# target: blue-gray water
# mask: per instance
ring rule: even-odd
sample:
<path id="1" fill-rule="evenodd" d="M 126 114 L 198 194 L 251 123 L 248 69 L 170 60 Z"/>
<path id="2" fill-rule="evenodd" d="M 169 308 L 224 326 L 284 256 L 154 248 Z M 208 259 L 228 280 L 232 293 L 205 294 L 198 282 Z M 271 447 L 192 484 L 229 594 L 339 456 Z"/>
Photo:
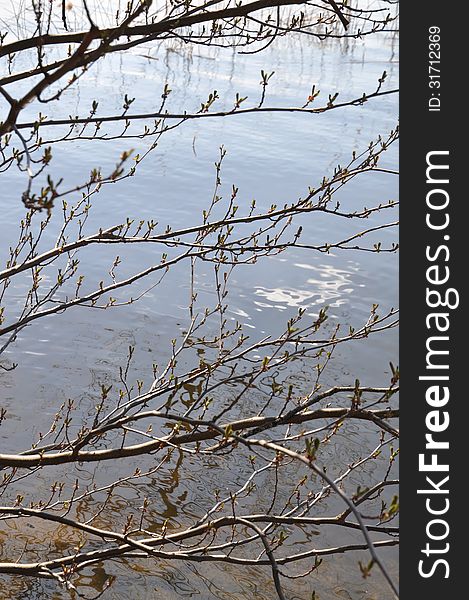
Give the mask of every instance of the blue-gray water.
<path id="1" fill-rule="evenodd" d="M 391 94 L 362 105 L 317 115 L 267 113 L 188 122 L 163 136 L 158 147 L 143 161 L 134 177 L 117 185 L 105 186 L 94 200 L 88 230 L 110 226 L 128 217 L 181 227 L 196 222 L 212 196 L 215 162 L 222 144 L 228 152 L 222 168 L 223 191 L 228 194 L 232 184 L 239 187 L 240 204 L 248 205 L 254 197 L 259 206 L 281 205 L 303 195 L 338 163 L 345 164 L 353 150 L 360 151 L 379 135 L 385 136 L 397 124 L 397 98 Z M 93 99 L 98 97 L 100 114 L 110 114 L 121 109 L 124 92 L 136 97 L 132 112 L 157 110 L 165 81 L 173 89 L 167 109 L 175 112 L 183 108 L 194 110 L 215 88 L 228 106 L 238 92 L 253 102 L 260 96 L 260 70 L 276 71 L 268 87 L 266 105 L 302 105 L 315 84 L 324 99 L 337 90 L 344 101 L 374 89 L 384 69 L 388 74 L 384 89 L 397 88 L 397 58 L 394 37 L 382 34 L 361 41 L 320 43 L 311 39 L 279 40 L 263 53 L 245 57 L 232 50 L 187 49 L 183 44 L 144 49 L 100 63 L 54 108 L 46 107 L 49 116 L 87 113 Z M 152 361 L 167 358 L 171 340 L 186 324 L 190 274 L 187 264 L 171 272 L 166 281 L 132 306 L 100 312 L 77 307 L 60 316 L 42 319 L 24 330 L 5 358 L 20 365 L 15 371 L 1 374 L 0 405 L 8 409 L 9 420 L 0 430 L 1 446 L 11 453 L 30 443 L 32 434 L 45 430 L 60 403 L 67 398 L 79 398 L 82 407 L 91 407 L 101 382 L 115 382 L 130 343 L 137 346 L 135 377 L 147 377 Z M 301 306 L 312 316 L 329 304 L 331 319 L 356 325 L 364 321 L 373 303 L 379 303 L 381 313 L 397 305 L 397 255 L 336 251 L 328 255 L 296 249 L 239 269 L 231 279 L 229 316 L 242 322 L 254 337 L 277 331 Z M 268 573 L 249 568 L 240 571 L 232 567 L 147 563 L 131 569 L 113 565 L 120 578 L 108 593 L 108 598 L 133 598 L 272 599 Z M 306 600 L 316 588 L 321 598 L 386 599 L 391 596 L 378 576 L 362 580 L 354 558 L 342 557 L 330 561 L 313 579 L 314 588 L 300 580 L 286 583 L 290 599 Z M 381 385 L 389 379 L 389 360 L 397 364 L 397 333 L 393 331 L 337 352 L 327 380 L 350 384 L 357 377 L 368 385 Z M 92 167 L 112 168 L 122 149 L 143 153 L 148 141 L 68 142 L 56 148 L 55 170 L 70 186 L 83 179 Z M 177 522 L 180 514 L 195 514 L 211 478 L 196 463 L 181 482 L 156 481 L 155 496 L 165 487 L 166 512 Z M 17 225 L 23 211 L 19 197 L 25 184 L 24 175 L 12 169 L 1 175 L 0 218 L 1 259 L 17 236 Z M 382 173 L 365 175 L 345 188 L 341 196 L 343 207 L 370 206 L 398 198 L 396 177 Z M 308 216 L 303 219 L 303 243 L 325 242 L 349 235 L 354 230 L 348 220 Z M 92 248 L 85 252 L 87 277 L 98 282 L 110 267 L 115 251 Z M 67 597 L 44 582 L 9 582 L 19 587 L 15 598 Z M 155 249 L 143 244 L 122 254 L 129 272 L 153 262 Z M 213 277 L 209 268 L 196 282 L 201 298 L 213 297 Z M 397 168 L 397 150 L 394 146 L 384 157 L 382 166 Z M 378 235 L 385 245 L 397 240 L 396 230 L 385 230 Z M 341 451 L 353 454 L 363 435 L 363 430 Z M 87 584 L 98 589 L 103 575 L 98 568 Z M 383 552 L 395 572 L 396 551 Z M 22 297 L 20 287 L 9 294 L 11 304 Z M 121 506 L 135 499 L 130 489 Z M 34 117 L 37 106 L 30 106 L 29 114 Z M 382 217 L 367 222 L 374 226 Z"/>

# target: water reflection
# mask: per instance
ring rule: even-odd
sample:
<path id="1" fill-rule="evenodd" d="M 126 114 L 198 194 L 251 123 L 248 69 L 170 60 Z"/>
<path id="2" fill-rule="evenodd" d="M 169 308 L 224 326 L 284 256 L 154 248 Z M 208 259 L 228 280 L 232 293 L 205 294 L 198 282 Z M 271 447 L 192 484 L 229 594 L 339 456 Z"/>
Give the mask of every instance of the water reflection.
<path id="1" fill-rule="evenodd" d="M 245 203 L 254 197 L 262 207 L 297 196 L 352 151 L 395 126 L 397 108 L 394 99 L 385 97 L 377 103 L 317 117 L 269 115 L 187 124 L 171 133 L 129 186 L 102 191 L 89 224 L 104 227 L 128 216 L 184 226 L 198 218 L 209 196 L 213 178 L 207 166 L 215 160 L 220 142 L 228 146 L 229 156 L 223 176 L 228 188 L 234 182 L 241 187 Z M 170 350 L 168 343 L 187 321 L 188 272 L 178 272 L 165 289 L 144 297 L 131 313 L 118 310 L 98 314 L 79 310 L 24 330 L 8 357 L 20 363 L 18 370 L 1 374 L 1 402 L 17 425 L 6 443 L 11 452 L 44 430 L 63 398 L 76 397 L 83 414 L 91 414 L 101 384 L 116 385 L 129 344 L 137 347 L 135 378 L 147 378 L 153 362 L 163 363 Z M 67 97 L 66 112 L 81 113 L 91 104 L 98 86 L 103 96 L 102 113 L 115 112 L 129 87 L 136 91 L 135 112 L 148 109 L 148 97 L 158 102 L 162 85 L 168 81 L 174 88 L 171 110 L 198 108 L 200 99 L 215 87 L 231 100 L 237 90 L 254 99 L 259 97 L 259 72 L 262 67 L 277 73 L 268 94 L 271 103 L 300 104 L 315 82 L 325 95 L 341 89 L 352 97 L 372 88 L 385 68 L 391 85 L 397 76 L 394 40 L 381 37 L 376 46 L 373 39 L 344 44 L 320 44 L 299 39 L 281 40 L 264 54 L 245 60 L 234 52 L 201 49 L 189 54 L 182 45 L 149 51 L 150 59 L 137 52 L 111 60 L 110 66 L 99 67 Z M 278 258 L 266 260 L 260 268 L 244 269 L 230 292 L 231 315 L 256 333 L 276 331 L 300 306 L 313 316 L 324 303 L 331 307 L 331 317 L 349 322 L 362 318 L 374 301 L 386 307 L 397 305 L 395 257 L 363 254 L 353 262 L 348 252 L 314 258 L 294 250 Z M 131 561 L 94 568 L 80 580 L 91 591 L 100 591 L 111 575 L 118 575 L 118 583 L 109 590 L 107 598 L 177 598 L 272 600 L 273 594 L 269 573 L 248 567 L 244 571 L 223 565 L 168 564 L 156 561 Z M 166 521 L 175 530 L 207 509 L 213 499 L 206 496 L 215 483 L 226 492 L 233 489 L 251 467 L 239 461 L 228 464 L 221 458 L 211 463 L 187 460 L 180 472 L 173 463 L 145 482 L 144 492 L 152 501 L 150 530 L 159 530 Z M 379 576 L 365 583 L 347 557 L 339 557 L 324 568 L 314 583 L 320 597 L 357 600 L 389 598 Z M 331 381 L 347 372 L 379 381 L 384 368 L 397 353 L 395 333 L 388 334 L 371 349 L 359 344 L 347 352 L 337 354 L 331 369 Z M 87 143 L 69 146 L 62 157 L 60 168 L 70 184 L 96 163 L 111 164 L 122 143 L 94 143 L 92 153 Z M 0 530 L 0 543 L 5 545 L 6 533 L 20 544 L 34 537 L 51 554 L 79 541 L 61 529 L 21 523 L 15 531 Z M 16 197 L 23 175 L 7 173 L 0 203 L 2 210 L 0 232 L 6 253 L 21 213 Z M 4 598 L 62 598 L 49 581 L 22 581 L 12 578 Z M 359 182 L 352 200 L 371 204 L 396 193 L 395 183 L 385 177 Z M 348 427 L 330 452 L 340 464 L 351 460 L 362 450 L 365 428 Z M 119 523 L 143 493 L 130 484 L 113 497 L 109 511 Z M 292 580 L 285 585 L 289 600 L 306 600 L 314 590 L 302 580 Z M 90 278 L 109 268 L 110 256 L 96 253 L 90 266 Z M 128 255 L 130 269 L 154 258 L 147 248 Z M 201 295 L 214 296 L 213 279 L 201 275 L 198 285 Z M 306 365 L 293 375 L 306 389 L 312 377 Z M 304 224 L 311 237 L 327 231 L 325 222 Z M 97 471 L 81 467 L 81 479 L 90 485 Z M 105 465 L 101 477 L 112 482 L 117 466 Z M 272 477 L 266 475 L 259 485 L 262 490 L 272 486 Z M 29 398 L 34 398 L 36 417 L 31 424 Z M 84 501 L 81 507 L 83 518 L 94 508 Z M 254 389 L 250 401 L 255 407 L 258 391 Z M 134 465 L 124 464 L 118 467 L 128 473 Z M 71 485 L 74 473 L 62 474 Z M 144 143 L 136 141 L 136 152 L 145 148 Z M 263 501 L 261 493 L 255 498 L 259 506 Z"/>
<path id="2" fill-rule="evenodd" d="M 353 284 L 350 277 L 351 273 L 330 265 L 316 265 L 296 263 L 292 266 L 310 271 L 311 270 L 317 274 L 318 278 L 308 277 L 304 283 L 305 289 L 297 289 L 275 288 L 268 289 L 259 287 L 255 289 L 255 295 L 264 298 L 270 302 L 255 302 L 256 306 L 263 308 L 277 308 L 285 311 L 287 307 L 300 308 L 305 308 L 328 303 L 330 307 L 338 307 L 349 302 L 345 296 L 352 294 L 354 290 Z"/>

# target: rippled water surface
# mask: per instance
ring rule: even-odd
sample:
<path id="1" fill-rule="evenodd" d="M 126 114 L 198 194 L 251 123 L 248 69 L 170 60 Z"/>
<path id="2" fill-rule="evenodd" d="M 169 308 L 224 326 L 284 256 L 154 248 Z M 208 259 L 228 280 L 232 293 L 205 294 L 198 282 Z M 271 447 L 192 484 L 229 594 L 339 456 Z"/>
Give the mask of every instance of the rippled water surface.
<path id="1" fill-rule="evenodd" d="M 198 221 L 213 192 L 214 168 L 222 144 L 227 152 L 221 175 L 223 193 L 228 194 L 232 184 L 239 187 L 240 202 L 247 204 L 255 197 L 259 206 L 281 205 L 298 198 L 325 175 L 380 135 L 385 136 L 397 123 L 397 97 L 390 94 L 361 105 L 319 115 L 270 113 L 190 121 L 163 136 L 158 147 L 142 162 L 136 176 L 118 185 L 104 187 L 94 202 L 88 228 L 107 227 L 129 217 L 182 227 Z M 123 94 L 130 89 L 135 99 L 132 112 L 156 111 L 165 81 L 173 89 L 168 110 L 195 110 L 214 88 L 229 105 L 237 92 L 254 100 L 260 97 L 260 70 L 276 71 L 268 87 L 267 105 L 303 105 L 314 83 L 324 98 L 338 90 L 344 100 L 374 90 L 383 71 L 387 70 L 386 90 L 397 87 L 396 40 L 382 33 L 375 39 L 321 43 L 312 39 L 280 39 L 263 53 L 246 56 L 231 50 L 190 49 L 178 44 L 140 49 L 97 65 L 56 107 L 47 107 L 48 117 L 86 113 L 99 90 L 101 115 L 121 110 Z M 147 377 L 153 361 L 160 362 L 169 356 L 170 340 L 184 328 L 188 319 L 189 265 L 171 271 L 165 282 L 131 306 L 102 312 L 77 308 L 29 326 L 8 351 L 7 360 L 20 364 L 16 370 L 0 374 L 0 400 L 17 426 L 8 425 L 8 440 L 0 427 L 1 446 L 12 452 L 31 442 L 31 435 L 44 430 L 63 398 L 78 398 L 82 412 L 92 411 L 100 384 L 115 382 L 129 345 L 137 346 L 134 377 Z M 257 336 L 278 331 L 301 306 L 312 316 L 328 304 L 332 320 L 353 324 L 362 323 L 374 302 L 384 311 L 397 305 L 397 256 L 340 250 L 327 255 L 294 248 L 287 252 L 238 269 L 231 280 L 229 317 L 243 323 L 247 331 Z M 143 562 L 130 570 L 116 563 L 111 569 L 121 577 L 108 593 L 108 598 L 272 599 L 273 593 L 267 576 L 256 569 Z M 170 518 L 175 526 L 205 506 L 204 491 L 220 478 L 229 489 L 230 479 L 218 463 L 213 465 L 193 462 L 178 481 L 161 478 L 147 484 L 146 492 L 153 498 L 161 522 Z M 397 362 L 397 334 L 393 331 L 335 354 L 328 382 L 342 381 L 344 376 L 360 377 L 370 385 L 381 385 L 389 376 L 389 361 Z M 121 150 L 143 152 L 149 142 L 143 140 L 63 143 L 54 167 L 70 186 L 84 178 L 92 167 L 112 168 Z M 339 557 L 322 569 L 315 584 L 321 599 L 390 598 L 379 577 L 364 580 L 348 557 Z M 0 231 L 2 263 L 16 237 L 22 210 L 19 200 L 25 175 L 12 170 L 1 175 Z M 397 198 L 396 180 L 392 175 L 377 173 L 365 176 L 347 186 L 340 199 L 348 207 L 370 206 Z M 308 215 L 303 220 L 303 243 L 317 243 L 348 236 L 354 229 L 348 220 Z M 53 585 L 41 582 L 12 582 L 13 598 L 63 598 Z M 90 247 L 85 252 L 87 277 L 96 279 L 111 266 L 115 251 Z M 126 249 L 124 272 L 142 268 L 154 260 L 156 251 L 150 244 Z M 196 284 L 201 298 L 214 299 L 214 282 L 211 269 L 199 272 Z M 335 447 L 336 454 L 358 452 L 367 430 L 352 431 L 346 445 Z M 290 600 L 309 600 L 312 590 L 300 580 L 286 583 Z M 107 575 L 97 567 L 84 583 L 97 590 Z M 134 500 L 137 492 L 130 487 L 115 509 L 117 513 Z M 381 165 L 396 169 L 397 149 L 391 147 Z M 396 240 L 396 230 L 384 230 L 378 238 L 386 245 Z M 383 552 L 395 571 L 396 550 Z M 20 300 L 23 291 L 20 284 L 9 301 Z M 104 476 L 113 477 L 115 466 L 103 467 Z M 308 370 L 297 374 L 308 386 Z M 37 108 L 31 106 L 28 112 L 33 119 Z M 372 218 L 367 224 L 375 225 L 381 217 Z"/>

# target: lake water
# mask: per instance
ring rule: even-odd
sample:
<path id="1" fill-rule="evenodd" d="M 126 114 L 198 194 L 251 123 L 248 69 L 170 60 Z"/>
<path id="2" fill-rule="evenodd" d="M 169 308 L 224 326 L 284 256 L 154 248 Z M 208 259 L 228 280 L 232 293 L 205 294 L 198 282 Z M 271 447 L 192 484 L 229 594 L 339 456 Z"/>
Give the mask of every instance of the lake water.
<path id="1" fill-rule="evenodd" d="M 232 184 L 239 187 L 240 204 L 248 205 L 254 197 L 259 206 L 281 205 L 303 195 L 338 163 L 344 164 L 354 150 L 361 151 L 380 134 L 384 137 L 397 125 L 397 95 L 388 95 L 362 105 L 317 115 L 268 113 L 191 121 L 164 135 L 158 147 L 141 163 L 136 176 L 118 185 L 105 186 L 96 198 L 87 227 L 89 231 L 113 225 L 129 217 L 182 227 L 198 222 L 212 195 L 215 162 L 222 144 L 227 151 L 222 170 L 222 191 L 228 195 Z M 131 112 L 157 110 L 166 81 L 172 89 L 168 110 L 196 110 L 214 88 L 229 107 L 237 92 L 254 103 L 260 95 L 260 70 L 276 71 L 268 86 L 266 105 L 303 105 L 314 83 L 324 97 L 339 90 L 344 101 L 374 90 L 384 69 L 389 74 L 383 89 L 397 88 L 398 60 L 395 36 L 386 33 L 360 40 L 322 43 L 311 38 L 280 39 L 261 54 L 241 55 L 232 50 L 193 48 L 175 43 L 136 50 L 99 64 L 65 95 L 61 106 L 46 106 L 48 117 L 87 113 L 93 99 L 98 98 L 100 115 L 120 111 L 125 92 L 136 98 Z M 93 407 L 100 384 L 115 383 L 129 345 L 136 345 L 134 378 L 148 379 L 152 361 L 160 362 L 169 356 L 170 340 L 188 325 L 189 267 L 188 263 L 171 272 L 166 281 L 131 306 L 101 312 L 76 307 L 65 314 L 42 319 L 23 330 L 2 358 L 4 364 L 19 363 L 14 372 L 0 372 L 0 405 L 8 410 L 8 419 L 0 429 L 2 452 L 22 450 L 39 431 L 44 431 L 63 399 L 76 397 L 84 414 Z M 332 321 L 358 325 L 364 321 L 373 303 L 379 303 L 381 314 L 398 304 L 397 255 L 338 250 L 327 255 L 293 248 L 282 254 L 239 269 L 231 279 L 229 317 L 241 321 L 253 339 L 280 331 L 285 322 L 301 307 L 311 316 L 328 304 Z M 118 599 L 129 598 L 272 599 L 273 593 L 268 573 L 250 567 L 240 571 L 231 567 L 156 563 L 127 566 L 115 563 L 82 579 L 90 591 L 99 590 L 108 571 L 120 576 L 105 597 Z M 161 520 L 170 519 L 174 527 L 204 506 L 204 494 L 218 477 L 224 477 L 223 485 L 229 490 L 236 477 L 224 474 L 219 465 L 205 466 L 187 461 L 179 481 L 162 477 L 146 484 Z M 313 581 L 291 580 L 285 586 L 289 600 L 307 600 L 315 588 L 321 600 L 341 598 L 386 600 L 392 596 L 377 573 L 367 580 L 361 578 L 354 558 L 342 557 L 331 559 Z M 349 385 L 357 377 L 367 385 L 381 385 L 389 379 L 389 362 L 397 363 L 397 333 L 395 329 L 336 353 L 326 381 Z M 125 141 L 66 142 L 56 148 L 54 172 L 64 177 L 68 187 L 81 180 L 93 167 L 112 168 L 123 149 L 144 153 L 148 140 Z M 2 264 L 17 235 L 18 222 L 23 212 L 20 196 L 25 184 L 24 175 L 12 169 L 0 175 L 0 231 Z M 344 207 L 370 206 L 398 198 L 396 176 L 374 172 L 347 186 L 340 197 Z M 347 219 L 319 218 L 313 214 L 303 218 L 303 243 L 318 243 L 346 237 L 356 230 Z M 48 582 L 5 579 L 1 598 L 62 598 L 69 597 Z M 88 281 L 99 281 L 112 263 L 115 251 L 91 246 L 82 258 Z M 124 250 L 122 274 L 143 268 L 155 259 L 154 247 L 144 245 Z M 333 447 L 339 461 L 353 455 L 366 440 L 366 429 L 356 430 L 348 441 Z M 211 268 L 198 272 L 196 284 L 202 302 L 214 301 L 214 281 Z M 130 485 L 115 508 L 117 515 L 134 502 L 137 492 Z M 12 314 L 24 291 L 20 285 L 10 290 L 7 301 Z M 394 145 L 384 156 L 382 166 L 397 169 L 397 149 Z M 384 246 L 398 240 L 395 228 L 379 232 Z M 50 242 L 61 217 L 53 214 L 53 224 L 42 242 Z M 396 572 L 396 550 L 381 552 Z M 106 466 L 101 476 L 112 477 L 115 467 Z M 81 475 L 91 480 L 94 470 L 84 468 Z M 385 217 L 377 216 L 366 222 L 372 227 Z M 297 375 L 307 386 L 309 373 Z M 32 105 L 28 110 L 33 119 L 38 106 Z M 337 543 L 333 536 L 320 542 Z M 394 214 L 385 216 L 390 222 L 398 217 Z"/>

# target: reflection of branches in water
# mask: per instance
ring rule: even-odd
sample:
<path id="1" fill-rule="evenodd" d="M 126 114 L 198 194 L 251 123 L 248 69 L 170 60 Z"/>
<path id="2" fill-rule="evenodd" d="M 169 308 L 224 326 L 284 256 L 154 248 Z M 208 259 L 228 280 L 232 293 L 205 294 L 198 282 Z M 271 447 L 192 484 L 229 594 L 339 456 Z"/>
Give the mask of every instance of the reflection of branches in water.
<path id="1" fill-rule="evenodd" d="M 104 29 L 92 23 L 89 30 L 54 34 L 49 33 L 52 20 L 51 16 L 44 31 L 41 13 L 36 15 L 39 35 L 30 36 L 4 44 L 0 49 L 0 58 L 15 55 L 32 48 L 40 48 L 38 67 L 0 79 L 0 87 L 22 79 L 30 79 L 36 75 L 47 74 L 44 78 L 39 80 L 26 94 L 10 103 L 11 108 L 0 129 L 1 134 L 10 132 L 17 123 L 19 114 L 34 97 L 41 102 L 49 102 L 43 98 L 44 91 L 67 75 L 73 73 L 71 81 L 57 91 L 51 98 L 58 99 L 64 90 L 76 81 L 78 68 L 83 73 L 98 60 L 112 52 L 128 50 L 136 46 L 161 39 L 166 40 L 174 36 L 192 45 L 198 43 L 212 47 L 218 45 L 218 40 L 226 38 L 226 43 L 241 46 L 259 43 L 261 48 L 274 37 L 295 31 L 305 35 L 312 34 L 328 40 L 336 35 L 341 38 L 350 35 L 355 38 L 381 31 L 395 18 L 388 11 L 383 21 L 378 17 L 379 11 L 352 9 L 354 21 L 371 21 L 370 29 L 359 29 L 353 34 L 342 33 L 336 34 L 330 29 L 338 19 L 344 25 L 343 8 L 339 8 L 332 0 L 326 0 L 332 16 L 324 15 L 324 5 L 319 6 L 320 12 L 308 22 L 303 10 L 297 17 L 294 13 L 286 26 L 281 26 L 279 16 L 277 25 L 272 24 L 270 15 L 258 11 L 296 3 L 289 0 L 259 0 L 244 5 L 217 7 L 213 10 L 206 10 L 212 3 L 192 8 L 184 6 L 176 7 L 163 19 L 149 13 L 152 3 L 148 2 L 128 11 L 116 26 Z M 70 50 L 73 44 L 80 44 L 70 56 L 50 62 L 45 57 L 48 46 L 58 49 L 67 44 Z M 259 14 L 254 30 L 248 26 L 250 13 Z M 314 12 L 318 7 L 313 4 L 309 8 Z M 100 40 L 98 47 L 93 47 L 95 40 Z M 121 37 L 126 37 L 127 42 L 119 42 Z M 197 24 L 201 26 L 201 30 L 196 29 Z M 87 14 L 88 25 L 91 20 Z M 309 30 L 316 28 L 319 32 Z"/>
<path id="2" fill-rule="evenodd" d="M 161 531 L 150 536 L 143 525 L 150 517 L 148 501 L 144 501 L 139 523 L 132 517 L 121 533 L 113 529 L 105 529 L 89 524 L 97 519 L 101 520 L 104 507 L 124 480 L 116 481 L 107 487 L 108 495 L 95 517 L 82 522 L 68 516 L 74 504 L 81 502 L 85 495 L 91 497 L 104 491 L 91 488 L 84 494 L 75 494 L 65 500 L 56 501 L 54 488 L 51 499 L 38 509 L 29 509 L 21 506 L 0 508 L 5 518 L 17 517 L 22 518 L 33 517 L 62 524 L 107 541 L 114 540 L 119 547 L 79 552 L 69 557 L 48 560 L 42 565 L 15 564 L 8 566 L 3 564 L 4 572 L 45 575 L 54 568 L 72 567 L 72 573 L 107 558 L 126 555 L 130 557 L 142 556 L 142 552 L 159 558 L 202 561 L 216 560 L 236 564 L 269 564 L 270 558 L 251 559 L 233 555 L 232 551 L 259 542 L 260 530 L 253 528 L 256 534 L 246 538 L 236 525 L 252 523 L 264 523 L 263 544 L 270 535 L 269 548 L 272 541 L 278 549 L 278 529 L 280 525 L 310 526 L 333 525 L 350 529 L 361 529 L 359 524 L 347 520 L 351 507 L 344 513 L 326 517 L 310 517 L 309 512 L 321 498 L 328 495 L 328 489 L 337 485 L 329 479 L 327 486 L 315 492 L 300 493 L 301 488 L 307 489 L 307 483 L 302 477 L 282 510 L 257 514 L 241 513 L 239 508 L 230 516 L 218 516 L 223 512 L 232 510 L 227 499 L 218 501 L 196 524 L 192 524 L 187 530 L 174 533 L 167 532 L 165 523 Z M 158 467 L 146 473 L 137 468 L 132 478 L 138 479 L 155 473 L 165 462 L 170 461 L 175 448 L 185 451 L 191 434 L 197 446 L 203 440 L 218 438 L 220 443 L 207 447 L 198 447 L 196 453 L 202 456 L 208 453 L 216 457 L 221 450 L 223 456 L 239 452 L 238 444 L 246 445 L 255 454 L 248 457 L 252 463 L 266 458 L 254 448 L 258 445 L 277 451 L 276 458 L 267 462 L 265 467 L 257 468 L 242 487 L 230 495 L 231 502 L 239 505 L 252 494 L 254 487 L 252 483 L 263 471 L 288 467 L 289 463 L 282 460 L 278 454 L 280 448 L 290 456 L 297 457 L 304 461 L 303 454 L 254 437 L 251 432 L 257 420 L 245 420 L 244 425 L 218 425 L 209 417 L 203 420 L 163 412 L 160 416 L 163 420 L 174 419 L 177 426 L 169 436 L 172 446 Z M 316 411 L 316 415 L 308 417 L 303 409 L 294 411 L 305 421 L 309 419 L 332 419 L 328 427 L 329 432 L 335 431 L 349 419 L 366 417 L 367 411 L 357 408 L 340 412 Z M 362 398 L 369 394 L 386 403 L 396 390 L 395 384 L 386 389 L 353 387 L 334 390 L 318 395 L 314 400 L 315 404 L 320 402 L 320 397 L 332 398 L 350 390 Z M 315 556 L 332 554 L 366 548 L 366 544 L 346 544 L 339 548 L 316 549 L 278 558 L 275 563 L 281 565 Z M 352 465 L 336 480 L 342 482 L 354 470 L 377 458 L 389 440 L 383 440 L 371 454 Z M 357 504 L 361 504 L 380 494 L 384 488 L 397 482 L 385 480 L 370 490 L 358 491 Z M 379 532 L 392 536 L 398 530 L 387 525 L 369 525 L 369 531 Z M 375 418 L 382 422 L 397 415 L 395 411 L 374 411 Z M 306 464 L 312 467 L 320 444 L 314 444 L 314 456 L 308 443 Z M 226 528 L 231 529 L 231 541 L 220 544 L 219 532 Z M 181 425 L 190 425 L 196 432 L 178 435 Z M 285 417 L 279 425 L 291 427 L 295 419 Z M 210 434 L 207 438 L 197 433 L 203 427 L 207 427 Z M 180 548 L 174 551 L 160 550 L 168 544 Z M 397 542 L 390 539 L 376 545 L 391 545 Z M 174 469 L 182 468 L 182 453 Z M 228 554 L 218 554 L 222 550 L 232 549 Z M 132 419 L 138 422 L 138 412 Z M 76 456 L 78 461 L 84 457 Z M 186 545 L 192 539 L 191 546 Z"/>

